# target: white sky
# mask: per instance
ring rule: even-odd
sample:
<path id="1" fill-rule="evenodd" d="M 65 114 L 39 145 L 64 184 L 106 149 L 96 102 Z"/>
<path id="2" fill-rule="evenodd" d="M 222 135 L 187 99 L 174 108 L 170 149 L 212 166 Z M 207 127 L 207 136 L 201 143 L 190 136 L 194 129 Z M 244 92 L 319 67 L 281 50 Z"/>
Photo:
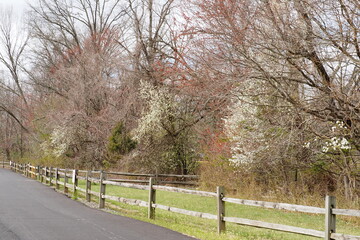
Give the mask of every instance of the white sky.
<path id="1" fill-rule="evenodd" d="M 8 7 L 12 7 L 14 13 L 18 14 L 22 14 L 25 10 L 29 2 L 35 3 L 37 1 L 35 0 L 0 0 L 0 7 L 6 8 Z"/>
<path id="2" fill-rule="evenodd" d="M 0 9 L 4 9 L 6 11 L 7 8 L 11 7 L 15 18 L 16 16 L 18 19 L 22 18 L 28 6 L 28 2 L 35 3 L 38 1 L 36 0 L 0 0 Z M 0 77 L 3 73 L 2 72 L 5 67 L 4 68 L 3 64 L 0 64 Z M 17 24 L 12 27 L 17 28 Z M 1 52 L 4 49 L 0 49 Z M 1 11 L 0 13 L 1 15 Z"/>

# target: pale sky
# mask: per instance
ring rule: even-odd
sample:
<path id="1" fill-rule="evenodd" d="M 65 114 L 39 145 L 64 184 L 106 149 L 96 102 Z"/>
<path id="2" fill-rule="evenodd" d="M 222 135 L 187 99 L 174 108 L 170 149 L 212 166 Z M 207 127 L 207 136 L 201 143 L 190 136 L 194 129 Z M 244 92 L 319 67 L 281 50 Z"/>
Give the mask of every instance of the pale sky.
<path id="1" fill-rule="evenodd" d="M 26 3 L 31 2 L 33 3 L 37 1 L 35 0 L 0 0 L 0 6 L 4 8 L 11 7 L 13 8 L 13 12 L 17 14 L 22 14 L 25 9 L 26 8 L 28 4 Z"/>

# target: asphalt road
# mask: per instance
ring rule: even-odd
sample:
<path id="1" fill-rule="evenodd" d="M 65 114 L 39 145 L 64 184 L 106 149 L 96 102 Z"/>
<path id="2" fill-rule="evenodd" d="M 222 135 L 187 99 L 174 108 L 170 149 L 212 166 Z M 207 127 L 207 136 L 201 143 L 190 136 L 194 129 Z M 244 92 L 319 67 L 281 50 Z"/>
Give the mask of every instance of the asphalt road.
<path id="1" fill-rule="evenodd" d="M 70 199 L 64 195 L 56 192 L 52 189 L 34 180 L 28 179 L 9 170 L 0 169 L 0 240 L 55 240 L 59 239 L 64 240 L 105 240 L 109 239 L 114 240 L 187 240 L 195 239 L 173 231 L 148 223 L 90 208 L 79 202 Z"/>

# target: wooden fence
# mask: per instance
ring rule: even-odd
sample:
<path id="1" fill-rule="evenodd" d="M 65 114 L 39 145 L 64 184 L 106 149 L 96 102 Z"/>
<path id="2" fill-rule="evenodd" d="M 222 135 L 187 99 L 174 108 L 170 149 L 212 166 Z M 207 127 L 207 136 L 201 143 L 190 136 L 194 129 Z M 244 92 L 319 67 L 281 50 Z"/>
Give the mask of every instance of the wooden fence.
<path id="1" fill-rule="evenodd" d="M 326 240 L 334 239 L 345 240 L 360 240 L 360 236 L 355 236 L 338 233 L 336 231 L 336 215 L 360 217 L 360 210 L 342 209 L 336 208 L 336 201 L 334 196 L 326 196 L 324 208 L 283 203 L 248 200 L 226 197 L 225 192 L 223 187 L 217 187 L 217 192 L 207 192 L 160 185 L 155 177 L 160 177 L 149 174 L 141 174 L 142 177 L 149 177 L 148 181 L 135 182 L 128 182 L 128 179 L 123 180 L 107 178 L 108 175 L 131 176 L 135 175 L 130 173 L 123 173 L 99 171 L 87 171 L 70 169 L 61 169 L 49 167 L 32 166 L 29 164 L 18 164 L 10 161 L 10 167 L 13 171 L 21 173 L 28 177 L 36 179 L 58 189 L 60 185 L 63 185 L 65 193 L 69 193 L 69 189 L 71 189 L 75 198 L 77 197 L 79 191 L 85 193 L 86 201 L 91 202 L 91 196 L 96 196 L 99 201 L 99 208 L 104 208 L 106 199 L 119 202 L 148 208 L 148 218 L 155 219 L 155 209 L 160 209 L 172 212 L 208 219 L 216 220 L 218 224 L 218 232 L 219 234 L 225 231 L 227 222 L 243 225 L 275 230 L 292 233 L 322 238 Z M 225 216 L 225 202 L 236 204 L 298 212 L 317 214 L 325 214 L 324 221 L 325 231 L 314 230 L 285 225 L 240 218 L 235 217 Z M 161 205 L 156 203 L 156 190 L 183 193 L 215 198 L 217 199 L 217 215 L 187 210 L 169 206 Z M 149 192 L 148 201 L 145 201 L 114 196 L 106 195 L 106 185 L 111 185 L 144 190 Z M 100 184 L 100 192 L 95 192 L 91 190 L 92 183 L 96 183 Z M 85 189 L 78 187 L 78 179 L 86 180 Z M 186 176 L 172 175 L 171 177 L 184 177 Z M 188 176 L 185 178 L 196 178 L 196 176 Z M 72 180 L 70 185 L 69 181 L 70 176 Z M 138 184 L 140 183 L 146 183 L 146 185 Z"/>

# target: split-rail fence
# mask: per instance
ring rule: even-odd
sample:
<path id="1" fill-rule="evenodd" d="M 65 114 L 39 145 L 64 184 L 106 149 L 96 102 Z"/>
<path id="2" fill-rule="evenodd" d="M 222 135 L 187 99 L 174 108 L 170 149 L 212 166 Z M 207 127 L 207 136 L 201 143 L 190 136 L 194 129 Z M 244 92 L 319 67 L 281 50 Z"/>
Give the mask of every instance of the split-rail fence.
<path id="1" fill-rule="evenodd" d="M 196 180 L 198 176 L 154 174 L 139 174 L 119 172 L 89 171 L 70 169 L 65 169 L 37 166 L 33 166 L 29 164 L 21 164 L 13 162 L 3 162 L 2 167 L 9 166 L 11 170 L 20 173 L 28 177 L 36 179 L 57 189 L 62 185 L 65 193 L 68 194 L 70 188 L 74 197 L 77 198 L 79 190 L 86 195 L 86 201 L 91 202 L 91 196 L 97 196 L 100 209 L 105 207 L 105 203 L 106 199 L 119 202 L 148 208 L 148 216 L 151 220 L 155 218 L 155 209 L 160 209 L 176 213 L 217 221 L 218 225 L 218 233 L 220 234 L 226 231 L 226 223 L 233 223 L 241 225 L 250 226 L 315 237 L 327 240 L 335 239 L 340 240 L 360 240 L 360 236 L 348 235 L 336 232 L 336 216 L 341 215 L 345 216 L 360 217 L 360 210 L 342 209 L 336 207 L 336 199 L 332 196 L 326 196 L 324 208 L 300 205 L 230 198 L 225 196 L 224 187 L 217 187 L 217 192 L 208 192 L 161 185 L 160 184 L 194 185 L 194 182 L 182 181 L 160 181 L 161 177 Z M 225 214 L 225 202 L 236 204 L 290 211 L 325 215 L 324 219 L 325 231 L 322 231 L 260 221 L 227 216 Z M 199 212 L 162 205 L 156 203 L 156 190 L 183 193 L 215 198 L 217 199 L 217 215 Z M 106 185 L 113 185 L 122 187 L 146 190 L 149 192 L 149 196 L 148 201 L 139 200 L 107 195 L 106 190 Z M 148 180 L 139 180 L 112 178 L 106 176 L 144 177 Z M 100 185 L 100 192 L 91 191 L 92 182 Z M 86 181 L 85 189 L 78 187 L 78 179 Z M 73 179 L 69 184 L 69 178 Z"/>

